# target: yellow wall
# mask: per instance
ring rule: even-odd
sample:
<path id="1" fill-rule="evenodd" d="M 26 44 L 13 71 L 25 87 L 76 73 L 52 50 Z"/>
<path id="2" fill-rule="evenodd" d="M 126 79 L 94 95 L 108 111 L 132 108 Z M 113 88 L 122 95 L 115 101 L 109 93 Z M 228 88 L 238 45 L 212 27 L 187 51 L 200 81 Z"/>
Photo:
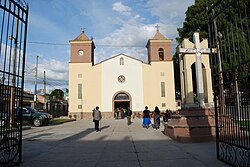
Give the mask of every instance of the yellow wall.
<path id="1" fill-rule="evenodd" d="M 99 64 L 93 67 L 91 63 L 70 63 L 69 66 L 69 98 L 70 96 L 69 103 L 69 112 L 78 112 L 85 111 L 90 112 L 96 106 L 100 106 L 101 104 L 101 97 L 100 93 L 102 92 L 101 89 L 101 77 L 102 73 L 100 64 Z M 78 99 L 78 83 L 82 83 L 83 86 L 82 90 L 82 95 L 83 95 L 82 99 Z M 82 78 L 78 78 L 78 74 L 82 74 Z M 82 105 L 82 109 L 78 109 L 78 105 Z"/>
<path id="2" fill-rule="evenodd" d="M 191 67 L 196 61 L 196 55 L 194 54 L 188 53 L 190 54 L 184 54 L 180 55 L 180 71 L 185 73 L 180 75 L 181 76 L 182 96 L 182 103 L 191 104 L 195 103 L 194 102 L 193 97 L 193 92 L 192 73 Z M 209 105 L 213 105 L 213 96 L 212 85 L 211 72 L 209 59 L 209 55 L 207 54 L 201 54 L 201 61 L 203 65 L 204 65 L 206 70 L 205 71 L 206 80 L 205 81 L 203 77 L 203 82 L 207 82 L 204 84 L 208 87 L 206 89 L 204 86 L 204 91 L 207 90 L 207 95 L 208 103 Z M 182 41 L 182 47 L 185 48 L 193 48 L 195 47 L 194 44 L 187 39 L 184 39 L 183 43 Z M 208 43 L 207 38 L 200 42 L 201 48 L 208 48 Z"/>
<path id="3" fill-rule="evenodd" d="M 174 79 L 173 62 L 171 61 L 163 61 L 161 62 L 152 62 L 151 65 L 145 64 L 143 64 L 143 81 L 144 101 L 144 105 L 149 107 L 150 110 L 154 110 L 154 106 L 158 106 L 160 110 L 165 110 L 167 109 L 176 110 L 175 93 Z M 165 97 L 161 97 L 161 82 L 165 82 Z M 166 107 L 162 107 L 162 103 L 166 103 Z M 161 76 L 161 72 L 164 72 L 164 76 Z"/>
<path id="4" fill-rule="evenodd" d="M 98 105 L 102 108 L 102 75 L 102 63 L 92 66 L 91 63 L 70 63 L 69 66 L 69 112 L 91 112 L 94 107 Z M 177 110 L 175 98 L 174 74 L 173 61 L 162 61 L 160 62 L 153 62 L 150 64 L 141 63 L 142 67 L 142 84 L 134 85 L 136 87 L 140 86 L 143 87 L 143 104 L 149 107 L 150 110 L 154 110 L 155 106 L 158 106 L 160 110 L 165 111 L 166 109 Z M 78 99 L 78 83 L 83 83 L 83 95 L 82 99 Z M 165 82 L 165 97 L 161 97 L 161 82 Z M 78 74 L 82 74 L 82 78 L 78 78 Z M 166 107 L 162 107 L 162 103 L 166 103 Z M 82 109 L 78 109 L 78 105 L 82 105 Z M 161 72 L 163 72 L 165 76 L 161 76 Z M 142 110 L 145 109 L 143 105 Z"/>

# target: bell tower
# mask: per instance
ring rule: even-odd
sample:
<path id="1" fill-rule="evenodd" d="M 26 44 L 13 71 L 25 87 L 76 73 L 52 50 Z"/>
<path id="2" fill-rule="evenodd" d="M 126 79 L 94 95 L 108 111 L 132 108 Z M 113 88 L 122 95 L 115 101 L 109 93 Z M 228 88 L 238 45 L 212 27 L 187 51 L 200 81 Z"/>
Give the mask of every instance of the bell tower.
<path id="1" fill-rule="evenodd" d="M 151 62 L 164 61 L 168 61 L 172 60 L 172 53 L 171 44 L 172 40 L 167 38 L 159 32 L 159 27 L 157 24 L 157 31 L 153 39 L 149 39 L 146 46 L 148 54 L 148 63 L 151 64 Z"/>
<path id="2" fill-rule="evenodd" d="M 95 45 L 93 41 L 93 38 L 89 39 L 86 34 L 85 34 L 83 30 L 82 30 L 81 34 L 74 39 L 69 41 L 70 43 L 70 63 L 92 63 L 92 66 L 94 63 L 94 53 Z"/>

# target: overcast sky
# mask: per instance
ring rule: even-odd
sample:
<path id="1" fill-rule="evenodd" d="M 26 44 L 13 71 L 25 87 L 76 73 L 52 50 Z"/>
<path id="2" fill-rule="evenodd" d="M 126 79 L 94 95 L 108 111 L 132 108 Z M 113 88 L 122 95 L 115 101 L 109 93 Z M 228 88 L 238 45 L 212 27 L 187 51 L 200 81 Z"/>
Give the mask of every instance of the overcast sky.
<path id="1" fill-rule="evenodd" d="M 186 11 L 189 6 L 194 4 L 194 0 L 123 0 L 119 1 L 113 0 L 25 0 L 29 5 L 28 41 L 27 46 L 26 71 L 25 75 L 26 81 L 25 88 L 32 90 L 35 78 L 35 68 L 36 56 L 39 56 L 38 75 L 38 89 L 43 89 L 43 74 L 46 70 L 47 84 L 48 89 L 63 88 L 68 87 L 68 67 L 70 56 L 70 48 L 69 41 L 77 37 L 81 32 L 81 28 L 84 28 L 86 34 L 89 38 L 93 37 L 96 45 L 95 54 L 95 63 L 99 62 L 105 59 L 121 53 L 134 57 L 143 61 L 147 61 L 146 55 L 146 50 L 145 46 L 148 39 L 152 38 L 156 32 L 155 27 L 158 23 L 160 32 L 167 38 L 173 39 L 173 48 L 177 45 L 175 39 L 178 35 L 177 28 L 182 26 L 185 16 Z"/>

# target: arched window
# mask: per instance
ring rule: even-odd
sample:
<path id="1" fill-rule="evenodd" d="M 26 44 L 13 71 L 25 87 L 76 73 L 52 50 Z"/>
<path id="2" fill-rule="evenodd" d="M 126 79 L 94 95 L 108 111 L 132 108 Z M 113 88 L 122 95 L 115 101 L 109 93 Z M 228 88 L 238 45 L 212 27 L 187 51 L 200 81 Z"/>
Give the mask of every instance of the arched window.
<path id="1" fill-rule="evenodd" d="M 159 48 L 158 52 L 159 56 L 159 60 L 162 61 L 164 60 L 164 49 L 163 48 Z"/>
<path id="2" fill-rule="evenodd" d="M 129 100 L 129 96 L 127 94 L 123 93 L 120 93 L 116 95 L 114 100 Z"/>
<path id="3" fill-rule="evenodd" d="M 124 58 L 122 56 L 120 59 L 120 65 L 124 65 Z"/>

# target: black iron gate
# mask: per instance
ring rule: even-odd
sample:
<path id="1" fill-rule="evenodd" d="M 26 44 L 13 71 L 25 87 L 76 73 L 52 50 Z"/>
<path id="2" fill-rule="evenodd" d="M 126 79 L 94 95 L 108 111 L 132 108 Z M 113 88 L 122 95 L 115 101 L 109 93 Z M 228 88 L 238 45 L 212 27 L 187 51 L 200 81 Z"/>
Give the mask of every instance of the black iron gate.
<path id="1" fill-rule="evenodd" d="M 218 0 L 208 11 L 208 18 L 210 46 L 212 48 L 217 48 L 217 53 L 212 53 L 210 56 L 210 61 L 212 69 L 212 73 L 214 96 L 216 115 L 216 126 L 217 158 L 234 166 L 246 167 L 250 167 L 250 37 L 249 39 L 250 31 L 249 27 L 250 25 L 250 0 Z"/>
<path id="2" fill-rule="evenodd" d="M 22 113 L 18 113 L 18 108 L 22 107 L 23 99 L 24 73 L 26 46 L 27 23 L 28 21 L 28 6 L 24 0 L 0 0 L 0 59 L 0 127 L 0 166 L 11 166 L 17 163 L 21 163 L 22 135 Z"/>

